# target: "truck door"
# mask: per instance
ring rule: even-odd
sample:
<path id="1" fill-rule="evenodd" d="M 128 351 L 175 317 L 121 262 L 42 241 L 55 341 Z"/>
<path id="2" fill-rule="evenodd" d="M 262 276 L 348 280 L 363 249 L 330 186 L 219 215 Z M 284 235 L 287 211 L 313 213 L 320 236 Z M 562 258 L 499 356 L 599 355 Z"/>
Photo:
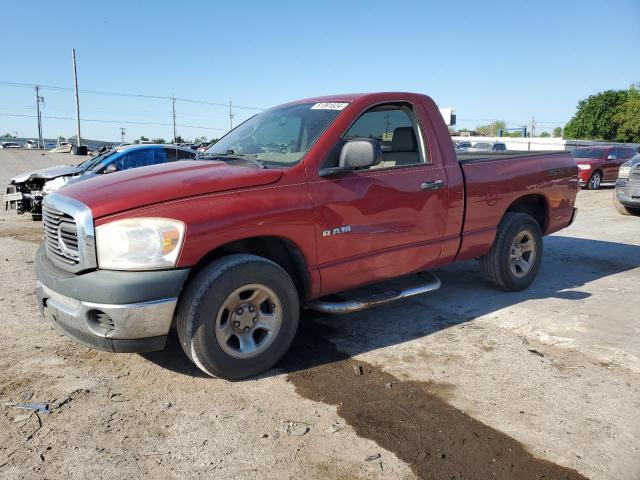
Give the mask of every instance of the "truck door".
<path id="1" fill-rule="evenodd" d="M 324 167 L 337 165 L 340 148 L 344 141 L 355 138 L 374 138 L 381 143 L 383 153 L 381 164 L 343 175 L 309 182 L 310 194 L 315 208 L 318 260 L 323 294 L 338 292 L 366 283 L 370 283 L 424 269 L 437 260 L 441 251 L 447 211 L 446 205 L 447 195 L 446 175 L 442 165 L 431 162 L 428 140 L 412 105 L 407 103 L 390 103 L 376 106 L 366 111 L 348 128 L 334 152 L 325 162 Z"/>
<path id="2" fill-rule="evenodd" d="M 610 182 L 616 180 L 620 164 L 624 162 L 620 160 L 624 155 L 623 149 L 613 148 L 608 151 L 608 153 L 605 158 L 603 177 L 603 181 Z"/>

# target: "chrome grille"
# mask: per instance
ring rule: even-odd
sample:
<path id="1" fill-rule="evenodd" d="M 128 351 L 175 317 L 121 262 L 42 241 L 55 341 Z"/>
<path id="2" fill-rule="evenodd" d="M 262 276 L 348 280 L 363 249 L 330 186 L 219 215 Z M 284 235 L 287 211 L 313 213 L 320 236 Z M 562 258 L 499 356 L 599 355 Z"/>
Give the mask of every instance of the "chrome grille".
<path id="1" fill-rule="evenodd" d="M 77 265 L 80 261 L 77 228 L 75 221 L 71 216 L 63 212 L 57 210 L 48 205 L 43 204 L 43 213 L 44 237 L 47 253 L 58 260 L 69 265 Z"/>

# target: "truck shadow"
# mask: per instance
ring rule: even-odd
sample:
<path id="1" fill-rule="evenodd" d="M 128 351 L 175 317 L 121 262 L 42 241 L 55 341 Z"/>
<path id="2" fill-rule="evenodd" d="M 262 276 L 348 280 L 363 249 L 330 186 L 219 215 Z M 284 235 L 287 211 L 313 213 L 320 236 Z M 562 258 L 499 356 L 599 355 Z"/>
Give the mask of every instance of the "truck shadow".
<path id="1" fill-rule="evenodd" d="M 580 289 L 589 283 L 616 274 L 640 267 L 640 246 L 619 243 L 562 236 L 546 237 L 543 264 L 537 279 L 528 290 L 517 292 L 503 292 L 490 287 L 481 278 L 477 261 L 467 261 L 434 271 L 442 281 L 442 287 L 439 291 L 353 314 L 331 317 L 304 310 L 298 333 L 289 352 L 275 369 L 265 374 L 266 376 L 292 372 L 342 360 L 347 357 L 420 338 L 450 327 L 472 321 L 476 318 L 530 300 L 555 298 L 575 302 L 588 298 L 591 294 Z M 165 351 L 143 354 L 144 358 L 165 368 L 191 376 L 201 375 L 184 354 L 174 335 L 171 335 Z M 313 343 L 336 339 L 348 354 L 335 348 L 325 349 L 309 348 Z"/>

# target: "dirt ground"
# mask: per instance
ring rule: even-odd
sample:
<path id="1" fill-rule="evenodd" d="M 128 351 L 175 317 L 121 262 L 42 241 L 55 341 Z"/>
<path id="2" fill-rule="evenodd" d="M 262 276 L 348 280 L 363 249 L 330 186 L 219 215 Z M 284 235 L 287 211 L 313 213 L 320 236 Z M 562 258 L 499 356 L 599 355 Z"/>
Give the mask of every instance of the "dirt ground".
<path id="1" fill-rule="evenodd" d="M 440 291 L 387 306 L 341 317 L 323 317 L 306 312 L 293 348 L 277 368 L 256 379 L 232 383 L 203 376 L 185 357 L 174 337 L 164 351 L 141 355 L 98 353 L 57 334 L 39 317 L 33 293 L 35 280 L 31 265 L 40 235 L 40 223 L 8 211 L 0 216 L 0 478 L 143 478 L 269 478 L 352 479 L 577 478 L 638 480 L 640 470 L 640 218 L 618 216 L 611 203 L 611 188 L 578 194 L 579 216 L 573 226 L 545 239 L 545 256 L 539 277 L 529 290 L 517 293 L 496 292 L 482 282 L 475 260 L 435 271 L 444 284 Z M 73 156 L 0 151 L 0 184 L 21 171 L 67 162 Z M 50 413 L 33 413 L 16 407 L 21 402 L 47 402 Z"/>

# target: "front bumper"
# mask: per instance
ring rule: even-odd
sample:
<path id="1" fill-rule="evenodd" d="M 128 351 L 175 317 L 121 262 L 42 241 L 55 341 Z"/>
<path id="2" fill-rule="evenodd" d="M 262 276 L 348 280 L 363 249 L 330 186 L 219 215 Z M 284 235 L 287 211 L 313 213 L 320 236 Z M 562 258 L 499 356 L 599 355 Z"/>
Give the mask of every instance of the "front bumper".
<path id="1" fill-rule="evenodd" d="M 593 170 L 591 169 L 587 170 L 579 170 L 578 173 L 578 183 L 580 187 L 583 187 L 588 184 Z"/>
<path id="2" fill-rule="evenodd" d="M 171 326 L 179 294 L 188 274 L 189 270 L 175 270 L 148 272 L 122 272 L 98 270 L 76 275 L 61 271 L 49 263 L 44 254 L 44 248 L 39 248 L 34 264 L 38 280 L 36 294 L 41 313 L 52 322 L 54 326 L 66 335 L 79 342 L 95 349 L 114 352 L 143 352 L 163 349 Z"/>
<path id="3" fill-rule="evenodd" d="M 615 194 L 618 201 L 627 207 L 636 208 L 640 208 L 640 183 L 632 182 L 625 180 L 618 179 L 615 186 Z"/>
<path id="4" fill-rule="evenodd" d="M 566 226 L 571 226 L 574 222 L 577 216 L 578 210 L 578 209 L 574 207 L 572 211 L 571 217 L 568 225 Z"/>

